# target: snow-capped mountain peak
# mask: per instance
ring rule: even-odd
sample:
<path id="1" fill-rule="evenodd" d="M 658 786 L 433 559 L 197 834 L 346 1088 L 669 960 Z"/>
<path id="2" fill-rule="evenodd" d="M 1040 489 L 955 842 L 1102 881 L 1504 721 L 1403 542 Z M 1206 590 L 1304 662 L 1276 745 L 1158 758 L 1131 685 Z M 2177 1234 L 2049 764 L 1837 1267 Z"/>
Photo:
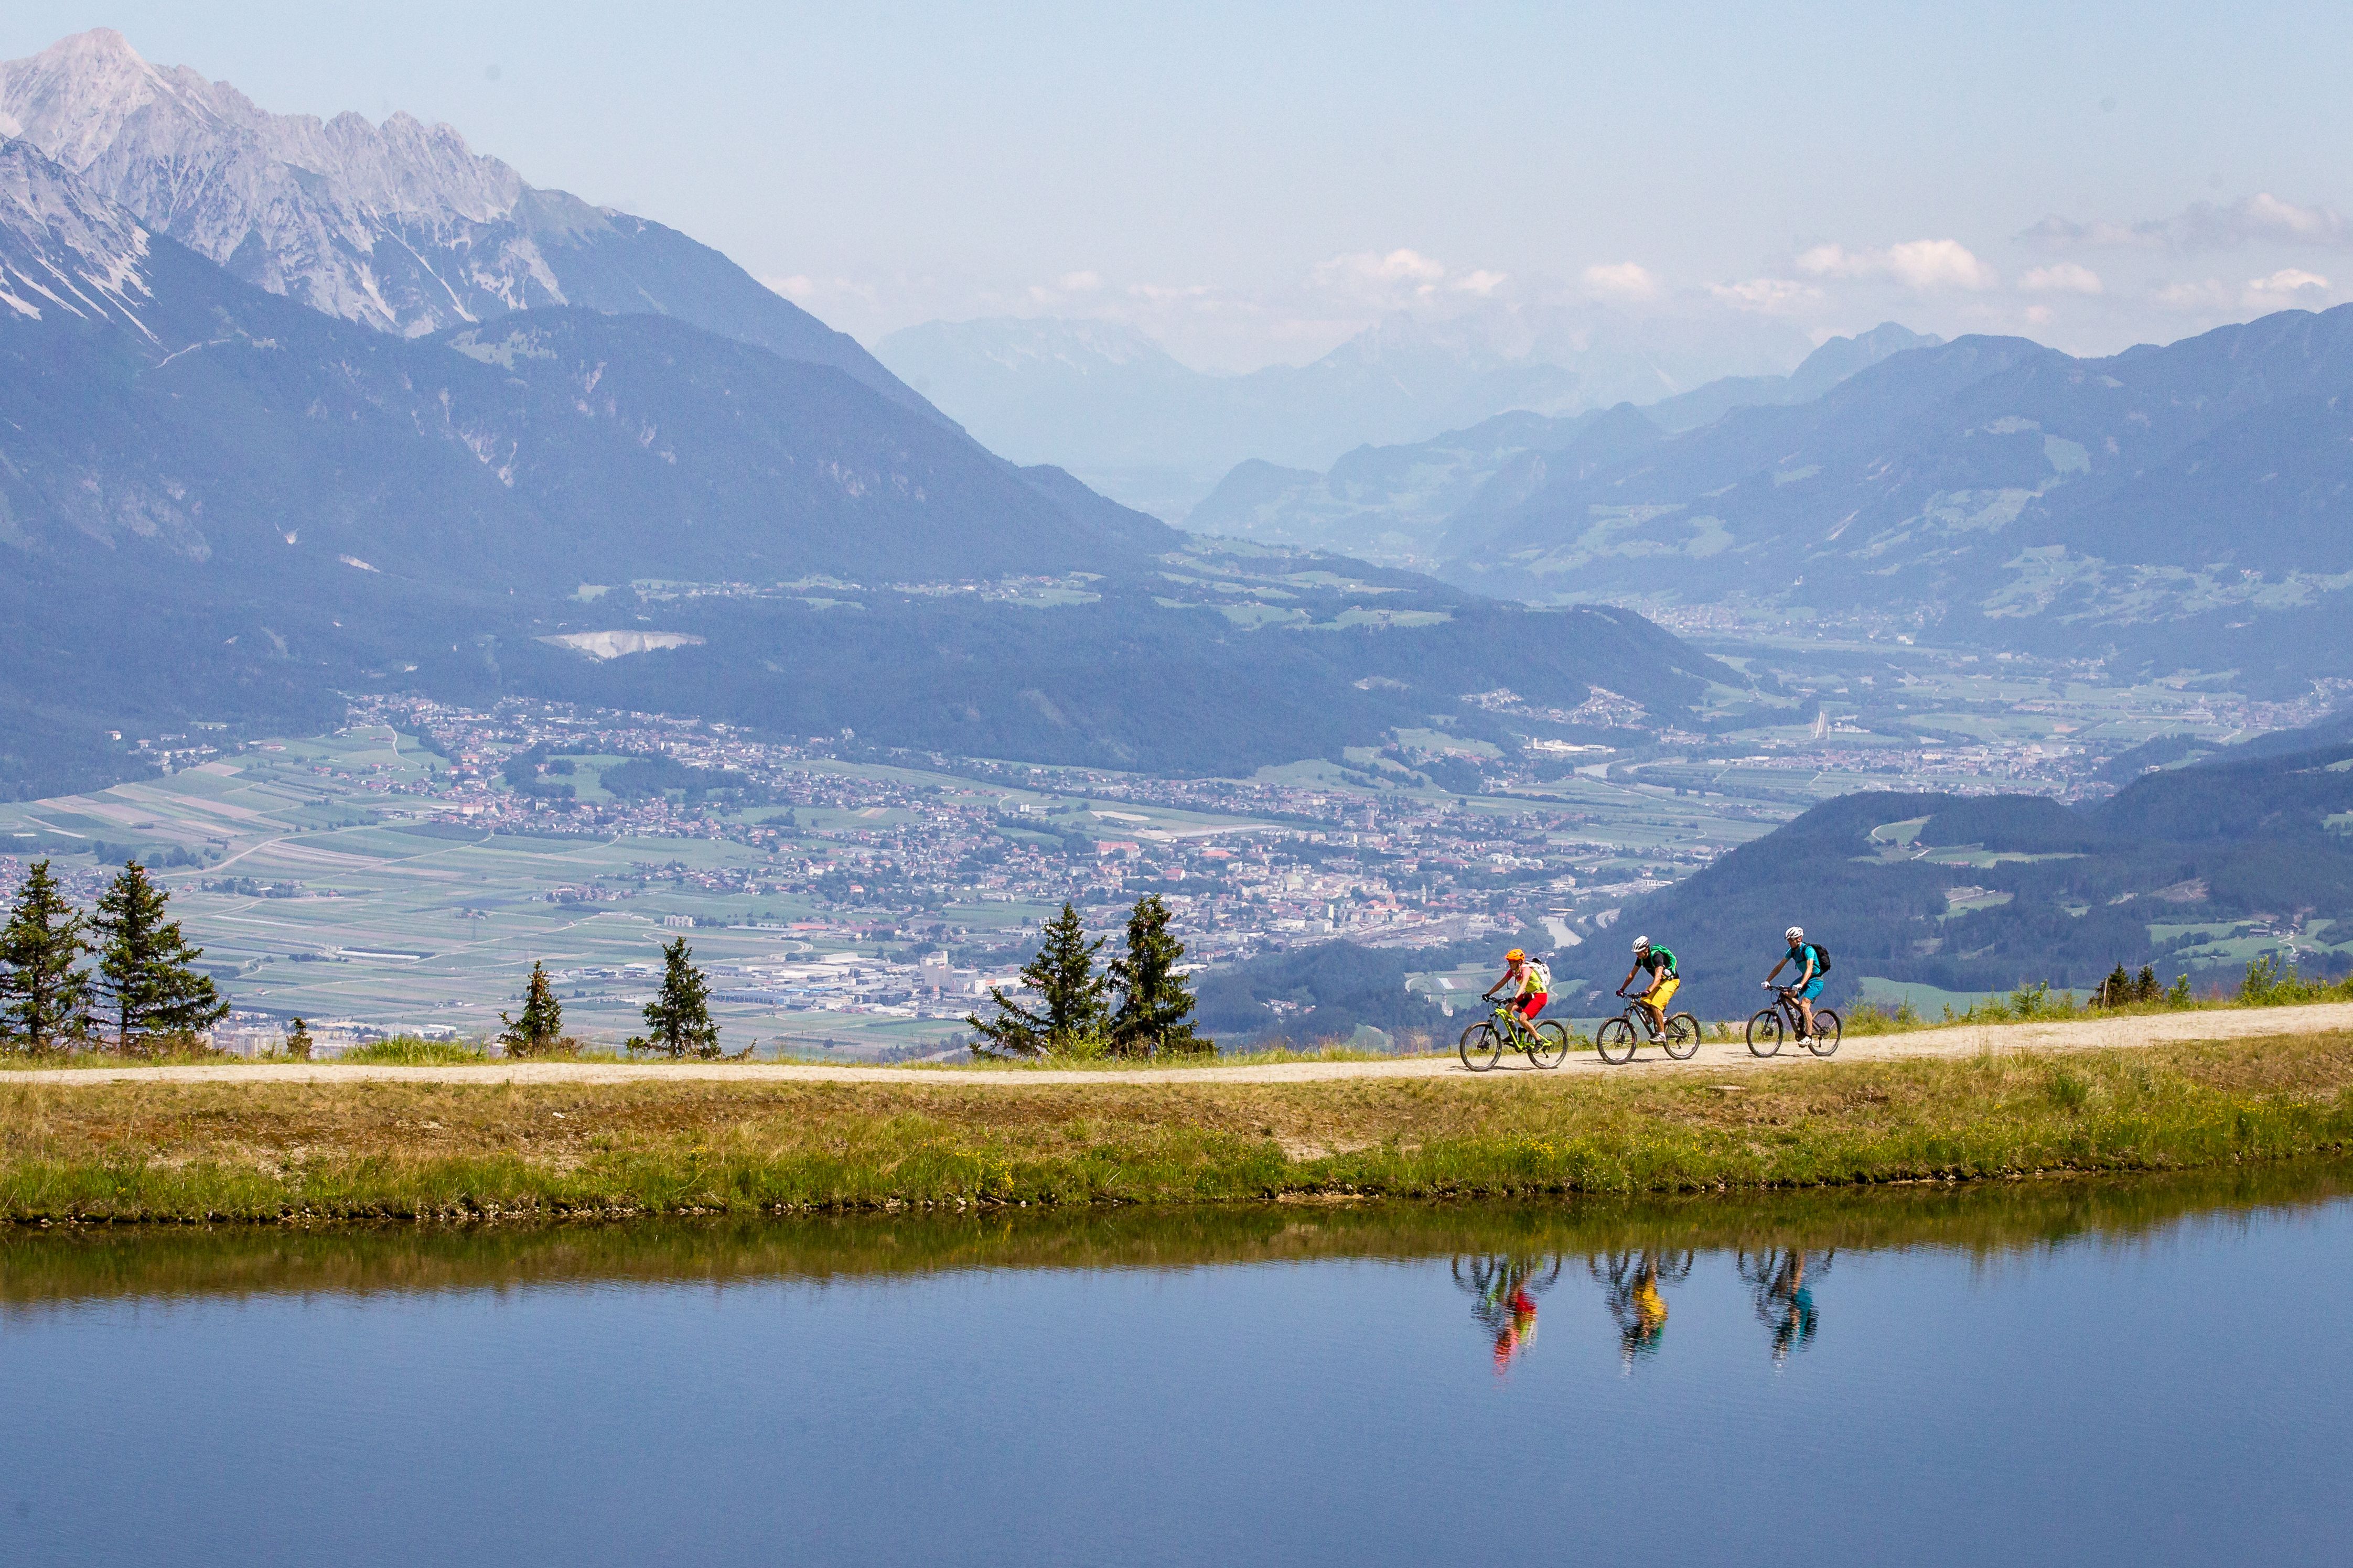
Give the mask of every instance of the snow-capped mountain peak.
<path id="1" fill-rule="evenodd" d="M 268 113 L 235 89 L 185 68 L 161 68 L 142 59 L 119 33 L 100 28 L 68 38 L 32 58 L 0 64 L 0 123 L 150 226 L 260 286 L 344 318 L 410 335 L 563 296 L 534 245 L 509 224 L 527 187 L 512 167 L 471 152 L 457 131 L 398 112 L 378 125 L 351 112 L 331 119 Z"/>
<path id="2" fill-rule="evenodd" d="M 67 38 L 31 58 L 0 63 L 0 134 L 21 140 L 150 232 L 177 242 L 247 282 L 338 318 L 409 337 L 480 322 L 519 309 L 566 304 L 615 313 L 667 313 L 790 358 L 835 366 L 892 400 L 948 423 L 858 346 L 759 283 L 723 255 L 662 226 L 532 186 L 501 160 L 474 153 L 455 129 L 396 112 L 379 123 L 348 111 L 330 119 L 268 112 L 228 84 L 145 61 L 119 33 L 100 28 Z"/>

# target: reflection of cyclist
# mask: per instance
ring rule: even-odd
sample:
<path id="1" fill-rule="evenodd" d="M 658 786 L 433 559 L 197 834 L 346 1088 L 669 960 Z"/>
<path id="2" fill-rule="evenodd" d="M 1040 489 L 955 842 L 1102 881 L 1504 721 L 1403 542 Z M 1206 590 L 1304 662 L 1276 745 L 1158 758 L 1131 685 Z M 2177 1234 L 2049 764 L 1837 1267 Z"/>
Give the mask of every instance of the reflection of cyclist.
<path id="1" fill-rule="evenodd" d="M 1753 1287 L 1753 1307 L 1759 1320 L 1771 1332 L 1771 1356 L 1777 1366 L 1785 1363 L 1791 1351 L 1809 1347 L 1818 1328 L 1818 1314 L 1807 1279 L 1808 1259 L 1805 1251 L 1793 1249 L 1786 1252 L 1771 1252 L 1740 1260 L 1741 1274 Z M 1834 1253 L 1817 1258 L 1813 1268 L 1817 1276 L 1828 1269 Z"/>
<path id="2" fill-rule="evenodd" d="M 1648 971 L 1650 979 L 1643 992 L 1633 999 L 1647 1016 L 1652 1035 L 1663 1033 L 1666 1009 L 1680 984 L 1676 956 L 1669 948 L 1653 945 L 1646 936 L 1638 936 L 1632 943 L 1633 963 L 1618 990 L 1623 997 L 1637 973 Z"/>
<path id="3" fill-rule="evenodd" d="M 1508 1319 L 1497 1331 L 1493 1350 L 1493 1363 L 1498 1373 L 1506 1370 L 1517 1352 L 1535 1342 L 1538 1308 L 1524 1285 L 1514 1289 L 1507 1300 Z"/>
<path id="4" fill-rule="evenodd" d="M 1783 967 L 1793 963 L 1799 966 L 1793 985 L 1801 1019 L 1800 1041 L 1810 1039 L 1813 1034 L 1813 1002 L 1822 993 L 1824 963 L 1820 947 L 1806 941 L 1802 928 L 1793 925 L 1784 933 L 1789 951 L 1778 962 L 1765 981 L 1770 986 Z"/>
<path id="5" fill-rule="evenodd" d="M 1509 986 L 1514 988 L 1511 1005 L 1525 1029 L 1547 1003 L 1550 981 L 1547 967 L 1540 962 L 1529 959 L 1523 950 L 1514 948 L 1507 952 L 1505 973 L 1482 994 L 1484 999 L 1493 1001 L 1496 993 Z"/>
<path id="6" fill-rule="evenodd" d="M 1633 1258 L 1620 1254 L 1588 1264 L 1597 1279 L 1606 1285 L 1606 1303 L 1620 1330 L 1621 1355 L 1629 1371 L 1637 1358 L 1657 1353 L 1670 1311 L 1660 1288 L 1662 1283 L 1676 1283 L 1688 1277 L 1692 1265 L 1692 1254 L 1662 1255 L 1647 1249 Z"/>
<path id="7" fill-rule="evenodd" d="M 1535 1296 L 1556 1280 L 1562 1265 L 1558 1258 L 1481 1257 L 1453 1259 L 1452 1271 L 1457 1283 L 1474 1296 L 1473 1315 L 1493 1336 L 1493 1357 L 1497 1373 L 1506 1371 L 1513 1359 L 1535 1342 L 1537 1316 Z"/>

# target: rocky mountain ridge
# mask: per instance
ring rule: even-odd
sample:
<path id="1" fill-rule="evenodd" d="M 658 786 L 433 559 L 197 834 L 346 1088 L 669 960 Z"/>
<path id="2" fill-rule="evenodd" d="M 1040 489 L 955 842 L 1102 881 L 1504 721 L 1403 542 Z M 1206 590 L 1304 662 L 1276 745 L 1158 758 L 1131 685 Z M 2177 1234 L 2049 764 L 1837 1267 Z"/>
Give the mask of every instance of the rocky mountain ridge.
<path id="1" fill-rule="evenodd" d="M 69 37 L 32 58 L 0 63 L 0 133 L 25 141 L 141 222 L 252 284 L 335 317 L 401 337 L 425 336 L 522 310 L 570 304 L 616 313 L 668 313 L 791 358 L 835 366 L 894 401 L 947 423 L 860 347 L 759 284 L 724 257 L 662 226 L 531 185 L 503 162 L 473 152 L 456 130 L 396 112 L 378 125 L 349 111 L 329 120 L 267 112 L 230 85 L 144 61 L 118 32 L 101 28 Z"/>

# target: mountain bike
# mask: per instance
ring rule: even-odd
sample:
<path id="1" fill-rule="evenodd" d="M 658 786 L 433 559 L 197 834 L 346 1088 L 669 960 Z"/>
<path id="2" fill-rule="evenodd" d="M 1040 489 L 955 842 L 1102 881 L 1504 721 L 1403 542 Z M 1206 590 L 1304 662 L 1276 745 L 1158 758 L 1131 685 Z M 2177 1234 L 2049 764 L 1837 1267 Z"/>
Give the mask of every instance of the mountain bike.
<path id="1" fill-rule="evenodd" d="M 1817 1005 L 1812 1010 L 1815 1030 L 1812 1038 L 1804 1037 L 1796 988 L 1767 984 L 1776 994 L 1775 1005 L 1757 1013 L 1748 1022 L 1746 1035 L 1748 1047 L 1756 1058 L 1770 1058 L 1778 1053 L 1785 1037 L 1800 1038 L 1816 1057 L 1827 1058 L 1836 1053 L 1841 1037 L 1841 1022 L 1836 1011 Z"/>
<path id="2" fill-rule="evenodd" d="M 1465 1068 L 1474 1072 L 1493 1069 L 1506 1047 L 1522 1051 L 1536 1068 L 1548 1069 L 1559 1068 L 1570 1046 L 1567 1029 L 1556 1021 L 1547 1020 L 1532 1026 L 1520 1017 L 1510 1000 L 1497 1004 L 1491 1016 L 1472 1024 L 1461 1036 L 1457 1049 Z"/>
<path id="3" fill-rule="evenodd" d="M 1680 1060 L 1694 1056 L 1701 1040 L 1701 1027 L 1695 1017 L 1687 1012 L 1666 1016 L 1662 1029 L 1652 1029 L 1648 1011 L 1620 990 L 1617 994 L 1629 1002 L 1622 1015 L 1605 1021 L 1596 1029 L 1596 1048 L 1605 1062 L 1619 1066 L 1631 1060 L 1639 1046 L 1646 1041 L 1662 1045 L 1670 1058 Z"/>

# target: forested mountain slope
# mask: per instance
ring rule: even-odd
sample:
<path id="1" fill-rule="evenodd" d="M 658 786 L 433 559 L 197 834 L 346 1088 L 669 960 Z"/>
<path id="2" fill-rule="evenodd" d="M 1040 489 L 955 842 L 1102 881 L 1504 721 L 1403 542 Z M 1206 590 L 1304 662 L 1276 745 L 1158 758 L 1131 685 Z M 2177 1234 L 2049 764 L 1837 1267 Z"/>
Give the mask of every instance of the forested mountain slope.
<path id="1" fill-rule="evenodd" d="M 2343 719 L 2227 750 L 2209 762 L 2145 773 L 2105 802 L 2072 809 L 2038 797 L 1864 793 L 1830 801 L 1678 885 L 1629 908 L 1611 933 L 1641 931 L 1672 945 L 1685 963 L 1687 997 L 1712 1014 L 1742 1014 L 1757 1005 L 1757 983 L 1781 951 L 1780 930 L 1796 922 L 1833 952 L 1833 996 L 1847 995 L 1866 974 L 1963 991 L 2007 989 L 2024 982 L 2089 987 L 2116 965 L 2156 964 L 2163 977 L 2233 978 L 2256 951 L 2291 950 L 2310 965 L 2341 969 L 2353 954 L 2353 742 Z"/>

